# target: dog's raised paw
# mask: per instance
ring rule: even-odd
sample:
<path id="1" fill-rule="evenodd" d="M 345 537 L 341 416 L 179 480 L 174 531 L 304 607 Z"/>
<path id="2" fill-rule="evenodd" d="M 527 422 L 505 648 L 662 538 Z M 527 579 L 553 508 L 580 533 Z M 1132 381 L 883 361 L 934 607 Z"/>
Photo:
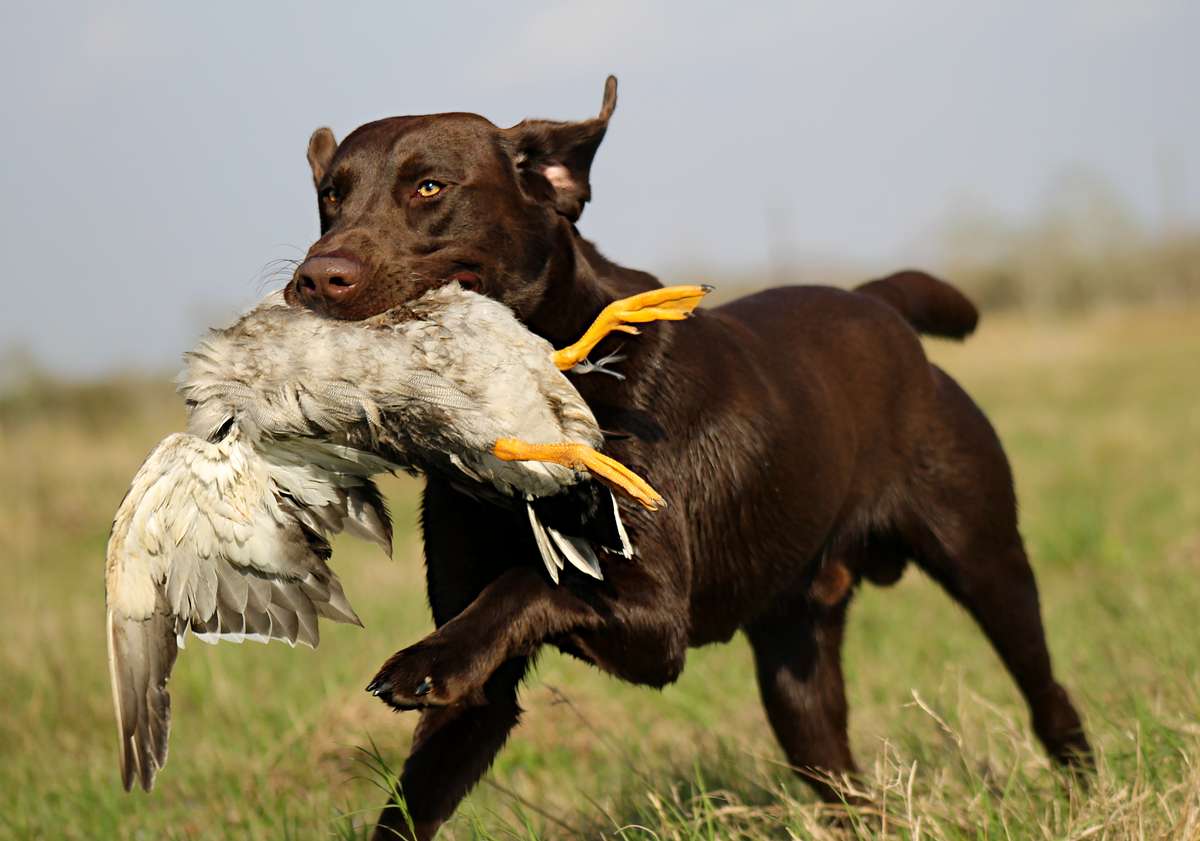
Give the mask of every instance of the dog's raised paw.
<path id="1" fill-rule="evenodd" d="M 472 658 L 458 648 L 432 643 L 419 643 L 393 655 L 366 688 L 368 692 L 398 710 L 406 710 L 444 706 L 482 697 L 480 686 L 487 675 L 480 675 Z"/>

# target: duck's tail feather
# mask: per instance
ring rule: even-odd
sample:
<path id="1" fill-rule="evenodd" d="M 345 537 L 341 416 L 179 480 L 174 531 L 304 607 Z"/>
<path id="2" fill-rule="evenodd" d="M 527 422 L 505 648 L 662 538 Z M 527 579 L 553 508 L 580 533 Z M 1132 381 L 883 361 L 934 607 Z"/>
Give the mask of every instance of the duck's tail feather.
<path id="1" fill-rule="evenodd" d="M 547 528 L 546 530 L 563 557 L 576 568 L 585 574 L 598 580 L 604 580 L 598 557 L 588 541 L 582 538 L 564 534 L 553 528 Z"/>
<path id="2" fill-rule="evenodd" d="M 564 561 L 552 542 L 533 505 L 527 502 L 526 508 L 530 524 L 539 553 L 549 576 L 555 584 L 559 584 L 559 571 L 564 568 Z"/>
<path id="3" fill-rule="evenodd" d="M 619 542 L 619 547 L 611 547 L 625 558 L 628 559 L 632 558 L 633 552 L 633 548 L 622 520 L 616 496 L 609 489 L 609 495 L 611 503 L 614 529 Z"/>
<path id="4" fill-rule="evenodd" d="M 633 547 L 624 524 L 616 496 L 605 486 L 592 482 L 578 485 L 555 497 L 535 499 L 526 503 L 527 514 L 538 550 L 551 580 L 558 584 L 560 571 L 569 564 L 588 576 L 602 581 L 604 577 L 597 549 L 603 549 L 628 559 L 633 557 Z"/>

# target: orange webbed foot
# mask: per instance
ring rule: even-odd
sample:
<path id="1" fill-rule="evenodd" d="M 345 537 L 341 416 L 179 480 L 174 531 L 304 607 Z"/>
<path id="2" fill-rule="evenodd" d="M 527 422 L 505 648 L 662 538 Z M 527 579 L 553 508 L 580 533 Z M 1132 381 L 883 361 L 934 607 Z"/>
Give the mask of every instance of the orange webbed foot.
<path id="1" fill-rule="evenodd" d="M 504 461 L 540 461 L 558 464 L 576 470 L 585 470 L 611 487 L 624 493 L 649 510 L 656 510 L 666 505 L 665 499 L 640 476 L 616 460 L 584 444 L 573 443 L 551 444 L 531 444 L 518 439 L 502 438 L 493 445 L 493 454 Z"/>
<path id="2" fill-rule="evenodd" d="M 555 352 L 553 356 L 554 364 L 561 370 L 569 370 L 584 361 L 597 344 L 612 332 L 621 332 L 636 335 L 640 332 L 635 324 L 663 320 L 671 321 L 682 320 L 688 317 L 712 287 L 705 285 L 678 285 L 651 290 L 618 300 L 606 306 L 580 339 L 571 345 Z"/>

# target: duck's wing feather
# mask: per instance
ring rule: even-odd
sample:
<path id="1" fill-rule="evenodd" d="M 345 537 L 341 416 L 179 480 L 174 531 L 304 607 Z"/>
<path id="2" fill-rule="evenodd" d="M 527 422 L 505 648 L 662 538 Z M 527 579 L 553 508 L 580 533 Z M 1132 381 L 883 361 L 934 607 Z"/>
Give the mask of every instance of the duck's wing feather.
<path id="1" fill-rule="evenodd" d="M 136 780 L 146 792 L 151 790 L 157 770 L 166 765 L 170 712 L 170 699 L 166 685 L 178 651 L 174 622 L 165 609 L 157 610 L 144 620 L 134 620 L 119 615 L 110 609 L 106 617 L 106 631 L 110 677 L 120 742 L 119 760 L 122 783 L 128 792 Z"/>

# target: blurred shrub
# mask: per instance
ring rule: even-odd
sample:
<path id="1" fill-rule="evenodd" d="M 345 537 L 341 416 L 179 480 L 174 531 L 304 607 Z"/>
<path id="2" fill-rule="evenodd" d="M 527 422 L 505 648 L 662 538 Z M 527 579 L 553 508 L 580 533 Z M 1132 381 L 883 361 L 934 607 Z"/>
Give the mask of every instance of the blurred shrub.
<path id="1" fill-rule="evenodd" d="M 120 376 L 102 380 L 77 382 L 58 378 L 30 363 L 22 369 L 8 366 L 6 381 L 0 389 L 0 432 L 13 431 L 25 425 L 55 422 L 81 425 L 97 433 L 149 419 L 157 421 L 170 414 L 173 423 L 176 415 L 182 416 L 182 404 L 175 395 L 173 385 L 167 377 L 139 376 Z M 15 354 L 6 354 L 7 363 Z"/>
<path id="2" fill-rule="evenodd" d="M 980 208 L 958 208 L 940 236 L 942 257 L 936 270 L 965 290 L 985 309 L 1017 308 L 1030 310 L 1075 311 L 1099 305 L 1175 301 L 1200 298 L 1200 231 L 1173 229 L 1151 234 L 1141 226 L 1117 192 L 1105 180 L 1091 172 L 1076 169 L 1054 182 L 1041 212 L 1025 223 L 1014 223 Z"/>

